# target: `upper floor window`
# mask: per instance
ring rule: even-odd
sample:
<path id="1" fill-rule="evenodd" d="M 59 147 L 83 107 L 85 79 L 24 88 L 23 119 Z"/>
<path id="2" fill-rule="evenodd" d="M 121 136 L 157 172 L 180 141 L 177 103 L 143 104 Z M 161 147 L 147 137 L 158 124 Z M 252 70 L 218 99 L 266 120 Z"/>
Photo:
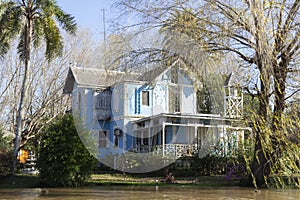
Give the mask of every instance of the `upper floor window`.
<path id="1" fill-rule="evenodd" d="M 80 109 L 82 105 L 81 106 L 82 102 L 81 104 L 81 97 L 82 99 L 81 94 L 79 91 L 77 94 L 77 109 L 80 110 Z"/>
<path id="2" fill-rule="evenodd" d="M 142 105 L 144 105 L 149 106 L 150 104 L 150 95 L 149 91 L 142 91 Z"/>
<path id="3" fill-rule="evenodd" d="M 169 86 L 169 112 L 181 112 L 181 105 L 180 103 L 181 101 L 180 88 L 175 86 Z"/>
<path id="4" fill-rule="evenodd" d="M 96 109 L 110 109 L 111 107 L 111 98 L 112 94 L 110 90 L 106 90 L 101 92 L 97 95 L 96 105 Z"/>

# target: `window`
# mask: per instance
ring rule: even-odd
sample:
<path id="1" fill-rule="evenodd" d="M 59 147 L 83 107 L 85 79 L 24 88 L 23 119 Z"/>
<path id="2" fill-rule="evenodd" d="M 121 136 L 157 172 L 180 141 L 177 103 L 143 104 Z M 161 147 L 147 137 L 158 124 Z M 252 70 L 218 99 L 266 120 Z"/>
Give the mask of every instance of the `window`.
<path id="1" fill-rule="evenodd" d="M 149 91 L 142 91 L 142 105 L 144 105 L 149 106 L 150 104 L 150 97 L 149 99 L 150 95 Z"/>
<path id="2" fill-rule="evenodd" d="M 181 101 L 180 96 L 180 88 L 178 87 L 173 86 L 169 86 L 169 112 L 181 112 L 181 108 L 180 101 Z"/>
<path id="3" fill-rule="evenodd" d="M 79 91 L 77 94 L 77 103 L 76 101 L 77 105 L 77 109 L 80 110 L 81 106 L 81 97 L 82 99 L 81 94 Z"/>
<path id="4" fill-rule="evenodd" d="M 82 117 L 83 117 L 83 111 L 82 107 L 83 109 L 82 99 L 82 95 L 80 91 L 77 92 L 77 93 L 76 108 L 74 109 L 78 109 L 76 111 L 79 116 Z"/>
<path id="5" fill-rule="evenodd" d="M 101 130 L 103 131 L 99 131 L 99 148 L 105 148 L 109 146 L 107 146 L 108 144 L 107 140 L 108 136 L 108 131 L 104 130 L 105 131 Z"/>
<path id="6" fill-rule="evenodd" d="M 111 91 L 107 90 L 101 92 L 97 95 L 96 108 L 97 109 L 110 109 L 111 105 L 111 95 L 112 95 Z"/>

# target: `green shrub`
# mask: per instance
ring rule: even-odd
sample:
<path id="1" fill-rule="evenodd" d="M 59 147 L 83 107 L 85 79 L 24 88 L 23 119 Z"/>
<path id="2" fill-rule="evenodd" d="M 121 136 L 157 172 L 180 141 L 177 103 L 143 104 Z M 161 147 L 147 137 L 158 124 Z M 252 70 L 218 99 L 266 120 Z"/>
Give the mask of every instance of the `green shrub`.
<path id="1" fill-rule="evenodd" d="M 47 186 L 62 186 L 66 187 L 79 186 L 90 177 L 92 170 L 96 165 L 97 161 L 88 151 L 84 146 L 81 141 L 77 133 L 72 115 L 68 114 L 57 119 L 50 125 L 46 129 L 42 137 L 42 140 L 39 151 L 38 161 L 37 165 L 40 173 L 40 177 L 43 183 Z"/>
<path id="2" fill-rule="evenodd" d="M 11 171 L 12 161 L 13 155 L 13 151 L 9 144 L 9 142 L 7 138 L 3 137 L 4 134 L 3 133 L 1 129 L 0 130 L 0 166 L 0 177 L 4 177 L 8 175 Z"/>
<path id="3" fill-rule="evenodd" d="M 208 155 L 202 158 L 195 157 L 194 161 L 192 164 L 192 168 L 195 173 L 196 176 L 203 176 L 220 175 L 225 174 L 225 167 L 228 160 L 228 158 L 226 157 L 221 157 L 210 155 Z"/>

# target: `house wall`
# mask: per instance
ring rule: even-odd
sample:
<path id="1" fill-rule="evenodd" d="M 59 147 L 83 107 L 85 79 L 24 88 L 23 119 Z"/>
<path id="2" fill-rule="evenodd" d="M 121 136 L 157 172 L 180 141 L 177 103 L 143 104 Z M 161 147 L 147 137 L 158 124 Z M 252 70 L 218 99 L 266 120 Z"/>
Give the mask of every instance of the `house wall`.
<path id="1" fill-rule="evenodd" d="M 167 105 L 168 95 L 168 88 L 167 84 L 163 83 L 160 83 L 156 84 L 153 90 L 153 102 L 152 111 L 152 115 L 156 115 L 162 113 L 167 113 L 168 109 L 168 103 Z"/>
<path id="2" fill-rule="evenodd" d="M 85 89 L 84 91 L 84 95 L 86 99 L 86 105 L 87 105 L 85 109 L 86 111 L 86 115 L 87 127 L 90 131 L 92 129 L 94 125 L 93 114 L 93 106 L 94 108 L 93 99 L 94 99 L 93 96 L 93 89 Z"/>
<path id="3" fill-rule="evenodd" d="M 125 106 L 126 110 L 125 111 L 124 116 L 145 117 L 150 116 L 152 113 L 153 97 L 153 90 L 151 87 L 144 84 L 127 83 L 124 89 L 125 89 L 126 98 L 125 99 Z M 143 105 L 142 101 L 143 91 L 148 92 L 149 94 L 149 105 Z"/>
<path id="4" fill-rule="evenodd" d="M 84 124 L 87 129 L 92 130 L 94 127 L 94 116 L 93 118 L 94 112 L 93 113 L 94 104 L 94 100 L 93 89 L 90 88 L 78 87 L 76 83 L 75 85 L 72 94 L 74 98 L 72 100 L 72 108 L 74 112 L 73 113 L 77 116 L 78 116 L 83 120 Z"/>
<path id="5" fill-rule="evenodd" d="M 117 119 L 124 116 L 124 112 L 125 94 L 124 83 L 120 83 L 115 86 L 112 91 L 112 101 L 111 105 L 112 111 L 112 119 Z"/>
<path id="6" fill-rule="evenodd" d="M 181 112 L 184 113 L 196 114 L 197 111 L 196 110 L 197 105 L 196 100 L 196 93 L 193 86 L 182 86 L 181 93 Z"/>

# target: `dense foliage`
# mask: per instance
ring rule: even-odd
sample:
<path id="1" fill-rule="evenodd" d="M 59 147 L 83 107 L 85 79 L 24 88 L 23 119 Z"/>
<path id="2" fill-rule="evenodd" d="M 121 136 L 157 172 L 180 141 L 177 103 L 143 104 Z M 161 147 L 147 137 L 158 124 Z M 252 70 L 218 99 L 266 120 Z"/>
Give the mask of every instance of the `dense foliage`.
<path id="1" fill-rule="evenodd" d="M 0 177 L 3 176 L 7 176 L 11 170 L 10 170 L 12 159 L 12 149 L 9 144 L 9 142 L 7 138 L 3 137 L 4 135 L 1 129 L 0 130 L 0 165 Z"/>
<path id="2" fill-rule="evenodd" d="M 38 166 L 40 173 L 40 177 L 44 184 L 48 186 L 63 186 L 67 187 L 78 186 L 80 185 L 89 178 L 93 168 L 96 164 L 96 160 L 88 151 L 82 143 L 77 133 L 74 121 L 72 115 L 68 114 L 57 118 L 52 124 L 48 126 L 43 135 L 42 140 L 39 151 Z"/>

